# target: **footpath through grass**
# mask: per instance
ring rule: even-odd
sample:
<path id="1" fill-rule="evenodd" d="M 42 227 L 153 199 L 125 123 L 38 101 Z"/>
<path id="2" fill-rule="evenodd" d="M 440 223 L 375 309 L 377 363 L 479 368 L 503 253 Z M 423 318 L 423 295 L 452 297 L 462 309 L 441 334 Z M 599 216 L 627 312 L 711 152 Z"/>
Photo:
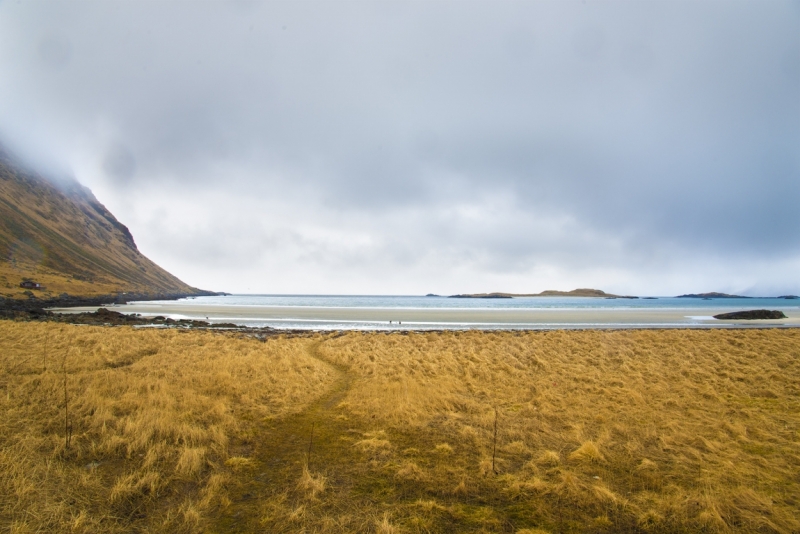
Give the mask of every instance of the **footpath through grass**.
<path id="1" fill-rule="evenodd" d="M 308 490 L 313 494 L 315 486 L 322 490 L 340 481 L 329 474 L 330 480 L 325 483 L 320 475 L 310 476 L 316 467 L 327 466 L 323 471 L 328 472 L 331 465 L 336 466 L 347 454 L 347 446 L 342 444 L 340 438 L 348 433 L 347 421 L 336 417 L 337 407 L 348 391 L 353 378 L 344 367 L 328 364 L 336 371 L 336 379 L 326 393 L 300 413 L 286 418 L 272 421 L 243 439 L 235 440 L 230 447 L 231 456 L 242 460 L 228 462 L 238 475 L 228 491 L 231 504 L 221 511 L 213 529 L 218 532 L 249 532 L 260 531 L 272 521 L 266 502 L 273 502 L 292 507 L 292 512 L 303 506 Z M 318 359 L 317 342 L 308 351 Z M 309 489 L 304 489 L 304 480 Z"/>
<path id="2" fill-rule="evenodd" d="M 267 424 L 247 438 L 230 444 L 231 455 L 240 455 L 243 460 L 230 462 L 237 475 L 228 490 L 230 504 L 221 510 L 212 528 L 213 532 L 399 532 L 408 530 L 417 532 L 520 531 L 520 525 L 546 523 L 546 519 L 532 507 L 504 491 L 498 477 L 483 465 L 480 474 L 481 450 L 462 446 L 459 454 L 454 454 L 453 447 L 441 441 L 443 431 L 434 424 L 427 429 L 386 430 L 374 416 L 353 416 L 345 400 L 358 374 L 321 357 L 318 342 L 309 347 L 309 354 L 333 367 L 338 376 L 325 394 L 301 412 Z M 562 528 L 566 528 L 564 520 L 577 513 L 562 510 Z M 544 499 L 559 507 L 558 498 Z"/>
<path id="3" fill-rule="evenodd" d="M 320 348 L 329 359 L 347 365 L 359 375 L 347 400 L 350 412 L 376 418 L 391 433 L 395 428 L 419 441 L 419 459 L 409 459 L 419 471 L 419 485 L 459 521 L 490 531 L 538 528 L 553 532 L 800 531 L 800 330 L 740 331 L 627 331 L 457 332 L 368 335 L 352 334 L 325 342 Z M 427 435 L 439 442 L 433 449 L 449 456 L 450 482 L 441 467 L 431 467 Z M 497 441 L 497 475 L 490 474 L 495 408 L 500 414 Z M 384 464 L 387 468 L 405 461 L 397 454 Z M 479 514 L 463 514 L 473 503 L 480 508 Z M 402 524 L 413 524 L 414 518 L 398 518 Z M 409 471 L 398 466 L 396 476 L 401 477 Z M 453 478 L 464 482 L 453 489 Z"/>
<path id="4" fill-rule="evenodd" d="M 331 390 L 305 410 L 274 423 L 251 440 L 253 464 L 247 464 L 215 531 L 324 532 L 620 532 L 738 531 L 793 532 L 800 530 L 800 484 L 796 477 L 800 464 L 800 337 L 796 331 L 640 331 L 590 332 L 483 333 L 479 332 L 366 334 L 352 333 L 322 339 L 310 346 L 310 355 L 335 367 L 339 375 Z M 310 465 L 306 465 L 312 430 L 314 434 Z"/>

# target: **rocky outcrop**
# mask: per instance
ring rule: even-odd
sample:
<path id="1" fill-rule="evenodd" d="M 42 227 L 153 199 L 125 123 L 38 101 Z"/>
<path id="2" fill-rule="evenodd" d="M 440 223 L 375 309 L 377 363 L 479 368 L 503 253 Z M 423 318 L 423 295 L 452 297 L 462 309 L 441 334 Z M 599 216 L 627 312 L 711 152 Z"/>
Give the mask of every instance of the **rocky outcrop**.
<path id="1" fill-rule="evenodd" d="M 783 319 L 788 317 L 781 311 L 760 309 L 762 310 L 757 310 L 741 311 L 714 315 L 713 318 L 720 320 L 746 320 Z"/>

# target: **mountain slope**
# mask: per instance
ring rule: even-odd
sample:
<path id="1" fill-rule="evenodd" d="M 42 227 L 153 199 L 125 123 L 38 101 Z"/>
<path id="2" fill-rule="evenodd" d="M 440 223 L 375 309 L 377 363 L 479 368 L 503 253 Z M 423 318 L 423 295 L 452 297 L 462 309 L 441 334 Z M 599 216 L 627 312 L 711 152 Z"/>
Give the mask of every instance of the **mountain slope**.
<path id="1" fill-rule="evenodd" d="M 0 294 L 9 297 L 21 297 L 26 290 L 18 286 L 25 277 L 42 284 L 46 289 L 32 292 L 38 297 L 44 298 L 62 294 L 89 296 L 125 292 L 152 295 L 201 293 L 158 266 L 139 252 L 131 234 L 94 196 L 89 189 L 72 180 L 52 182 L 14 162 L 0 147 Z"/>

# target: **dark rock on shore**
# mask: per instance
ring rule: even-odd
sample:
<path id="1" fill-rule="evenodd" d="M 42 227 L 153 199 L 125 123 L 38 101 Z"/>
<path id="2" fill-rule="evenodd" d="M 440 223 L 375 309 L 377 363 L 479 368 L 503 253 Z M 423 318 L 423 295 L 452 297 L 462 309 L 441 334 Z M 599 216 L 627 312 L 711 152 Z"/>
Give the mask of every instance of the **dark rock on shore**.
<path id="1" fill-rule="evenodd" d="M 754 310 L 733 312 L 720 314 L 713 316 L 715 319 L 724 320 L 752 320 L 775 319 L 782 319 L 787 317 L 783 312 L 776 310 L 767 310 L 764 309 L 760 310 Z"/>
<path id="2" fill-rule="evenodd" d="M 778 298 L 785 299 L 789 299 L 793 300 L 796 299 L 800 299 L 797 295 L 786 295 L 777 297 Z"/>
<path id="3" fill-rule="evenodd" d="M 103 326 L 118 326 L 122 325 L 133 326 L 155 326 L 181 328 L 191 328 L 235 330 L 245 332 L 253 332 L 263 335 L 277 335 L 280 331 L 268 327 L 250 328 L 230 323 L 210 323 L 205 321 L 184 319 L 176 320 L 162 316 L 144 317 L 138 314 L 125 314 L 102 307 L 95 312 L 69 313 L 55 313 L 39 308 L 35 308 L 24 310 L 16 309 L 12 310 L 0 308 L 0 318 L 28 321 L 42 321 Z M 284 331 L 291 333 L 295 331 Z"/>

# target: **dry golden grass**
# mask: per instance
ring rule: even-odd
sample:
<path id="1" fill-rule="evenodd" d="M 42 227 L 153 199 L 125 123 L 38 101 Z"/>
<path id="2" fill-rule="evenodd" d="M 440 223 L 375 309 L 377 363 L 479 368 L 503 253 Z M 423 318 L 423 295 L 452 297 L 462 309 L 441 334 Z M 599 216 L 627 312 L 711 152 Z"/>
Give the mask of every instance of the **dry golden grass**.
<path id="1" fill-rule="evenodd" d="M 779 330 L 382 333 L 352 333 L 259 341 L 212 333 L 102 328 L 0 321 L 0 531 L 151 532 L 655 532 L 799 532 L 800 520 L 800 330 Z M 65 355 L 72 443 L 65 449 L 63 365 Z"/>
<path id="2" fill-rule="evenodd" d="M 507 333 L 464 332 L 452 333 L 367 334 L 353 333 L 322 343 L 319 351 L 329 360 L 348 367 L 358 377 L 341 405 L 347 413 L 364 418 L 385 433 L 384 441 L 413 443 L 414 453 L 400 454 L 401 445 L 383 448 L 387 454 L 378 469 L 395 470 L 397 479 L 411 479 L 428 487 L 430 495 L 444 494 L 448 483 L 480 502 L 484 490 L 504 492 L 511 507 L 517 502 L 528 525 L 554 530 L 685 530 L 798 532 L 800 523 L 800 332 L 775 330 L 705 331 L 668 330 L 664 331 L 606 331 Z M 499 487 L 490 487 L 482 480 L 490 475 L 495 407 L 500 411 L 496 459 Z"/>
<path id="3" fill-rule="evenodd" d="M 46 289 L 31 291 L 37 298 L 44 299 L 57 297 L 63 293 L 73 295 L 92 296 L 107 295 L 131 289 L 123 283 L 99 279 L 91 282 L 74 278 L 70 274 L 61 273 L 40 264 L 17 262 L 15 266 L 0 260 L 0 296 L 18 299 L 27 299 L 26 289 L 19 287 L 19 283 L 25 278 L 29 278 L 43 285 Z"/>
<path id="4" fill-rule="evenodd" d="M 50 323 L 20 323 L 1 321 L 0 330 L 0 531 L 25 532 L 51 531 L 120 532 L 136 529 L 201 530 L 207 513 L 227 503 L 225 489 L 238 467 L 249 460 L 228 454 L 231 437 L 251 434 L 264 419 L 278 418 L 300 410 L 328 386 L 333 377 L 329 366 L 308 356 L 306 339 L 275 340 L 266 343 L 210 333 L 68 326 Z M 64 370 L 67 378 L 68 426 L 72 435 L 70 447 L 65 446 Z"/>

